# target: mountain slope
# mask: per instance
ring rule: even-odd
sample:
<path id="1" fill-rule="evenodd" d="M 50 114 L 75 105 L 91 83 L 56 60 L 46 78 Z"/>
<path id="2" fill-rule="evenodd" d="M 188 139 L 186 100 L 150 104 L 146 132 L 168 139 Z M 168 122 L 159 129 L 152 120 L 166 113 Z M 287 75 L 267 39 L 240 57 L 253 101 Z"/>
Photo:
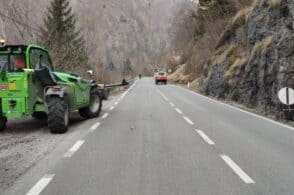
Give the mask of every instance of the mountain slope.
<path id="1" fill-rule="evenodd" d="M 267 112 L 275 113 L 276 115 L 280 115 L 281 107 L 277 95 L 279 89 L 286 86 L 294 87 L 294 81 L 293 75 L 294 71 L 294 13 L 294 2 L 291 0 L 263 0 L 254 2 L 252 6 L 240 11 L 223 34 L 218 45 L 218 49 L 211 59 L 207 67 L 201 91 L 208 95 L 230 99 L 251 106 L 259 108 Z"/>

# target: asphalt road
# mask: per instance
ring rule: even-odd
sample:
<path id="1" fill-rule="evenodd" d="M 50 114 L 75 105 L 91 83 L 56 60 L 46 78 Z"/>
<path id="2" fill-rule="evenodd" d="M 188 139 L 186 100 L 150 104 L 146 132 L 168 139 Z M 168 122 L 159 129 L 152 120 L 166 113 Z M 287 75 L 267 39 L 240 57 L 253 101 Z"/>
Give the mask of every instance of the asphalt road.
<path id="1" fill-rule="evenodd" d="M 202 96 L 182 88 L 171 85 L 162 85 L 156 86 L 150 78 L 144 78 L 136 82 L 134 86 L 120 97 L 109 109 L 105 110 L 102 117 L 90 121 L 81 128 L 84 134 L 69 141 L 61 146 L 22 177 L 4 194 L 37 194 L 60 195 L 79 194 L 136 195 L 209 194 L 293 194 L 294 190 L 294 141 L 294 129 Z"/>

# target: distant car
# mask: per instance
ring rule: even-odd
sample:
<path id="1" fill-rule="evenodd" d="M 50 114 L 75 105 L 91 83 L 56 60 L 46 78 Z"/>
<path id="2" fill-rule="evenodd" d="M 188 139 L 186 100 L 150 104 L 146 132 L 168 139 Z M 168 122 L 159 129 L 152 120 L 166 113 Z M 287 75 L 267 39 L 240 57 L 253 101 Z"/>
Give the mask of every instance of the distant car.
<path id="1" fill-rule="evenodd" d="M 160 83 L 165 84 L 167 84 L 167 76 L 166 72 L 159 72 L 157 73 L 156 73 L 154 77 L 155 81 L 155 83 L 156 85 Z"/>

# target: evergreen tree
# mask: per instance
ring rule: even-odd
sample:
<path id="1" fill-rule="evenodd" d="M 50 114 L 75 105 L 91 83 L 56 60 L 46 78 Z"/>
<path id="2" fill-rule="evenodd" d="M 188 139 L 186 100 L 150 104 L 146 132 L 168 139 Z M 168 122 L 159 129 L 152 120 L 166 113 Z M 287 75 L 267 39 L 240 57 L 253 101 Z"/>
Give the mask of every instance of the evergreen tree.
<path id="1" fill-rule="evenodd" d="M 54 63 L 58 70 L 76 71 L 81 70 L 81 65 L 86 66 L 88 59 L 85 47 L 85 42 L 81 34 L 80 30 L 76 30 L 76 17 L 71 8 L 69 0 L 52 0 L 47 10 L 44 20 L 44 24 L 41 28 L 41 32 L 39 38 L 39 42 L 50 49 L 52 54 Z"/>

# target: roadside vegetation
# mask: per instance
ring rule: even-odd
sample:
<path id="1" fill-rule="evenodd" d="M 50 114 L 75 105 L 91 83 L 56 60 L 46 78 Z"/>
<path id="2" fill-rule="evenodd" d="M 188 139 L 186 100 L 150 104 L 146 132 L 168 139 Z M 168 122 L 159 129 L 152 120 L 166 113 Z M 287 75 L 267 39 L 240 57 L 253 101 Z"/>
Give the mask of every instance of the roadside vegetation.
<path id="1" fill-rule="evenodd" d="M 162 66 L 175 70 L 169 77 L 171 81 L 184 84 L 191 83 L 193 88 L 205 94 L 226 100 L 233 101 L 246 106 L 260 111 L 263 113 L 272 115 L 277 118 L 283 118 L 283 108 L 277 96 L 279 90 L 284 87 L 293 87 L 294 83 L 293 76 L 293 62 L 294 56 L 292 51 L 294 38 L 293 34 L 293 1 L 283 0 L 223 1 L 204 0 L 199 2 L 197 11 L 191 11 L 181 20 L 183 28 L 179 30 L 185 29 L 186 34 L 180 31 L 175 35 L 174 47 L 170 52 L 163 56 L 161 62 Z M 175 17 L 177 23 L 180 17 Z"/>
<path id="2" fill-rule="evenodd" d="M 180 68 L 181 74 L 177 71 L 169 77 L 172 81 L 182 83 L 193 82 L 195 87 L 200 85 L 200 81 L 203 73 L 210 58 L 213 54 L 221 36 L 224 30 L 238 10 L 239 10 L 250 4 L 250 1 L 239 1 L 223 0 L 219 1 L 209 0 L 200 0 L 196 10 L 193 9 L 189 10 L 181 10 L 175 15 L 171 29 L 173 32 L 173 40 L 172 49 L 161 57 L 161 65 L 174 70 Z"/>
<path id="3" fill-rule="evenodd" d="M 48 7 L 44 20 L 43 25 L 40 29 L 39 40 L 40 44 L 49 48 L 51 52 L 52 57 L 57 70 L 61 71 L 80 72 L 85 72 L 85 70 L 91 68 L 88 64 L 88 55 L 85 46 L 85 41 L 81 33 L 80 29 L 78 29 L 76 23 L 77 17 L 73 12 L 69 0 L 53 0 Z"/>

